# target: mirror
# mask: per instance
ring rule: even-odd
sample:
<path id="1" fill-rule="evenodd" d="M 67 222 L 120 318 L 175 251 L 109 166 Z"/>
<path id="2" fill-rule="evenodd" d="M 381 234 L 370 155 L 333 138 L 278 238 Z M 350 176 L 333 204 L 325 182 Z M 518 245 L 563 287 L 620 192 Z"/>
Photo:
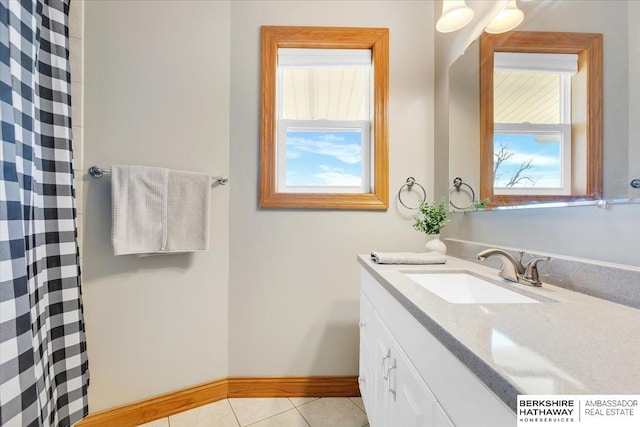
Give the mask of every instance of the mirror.
<path id="1" fill-rule="evenodd" d="M 480 198 L 489 200 L 488 207 L 513 206 L 533 203 L 600 199 L 602 195 L 601 151 L 602 143 L 602 35 L 593 33 L 531 32 L 515 31 L 497 35 L 483 34 L 480 39 Z"/>
<path id="2" fill-rule="evenodd" d="M 600 191 L 594 178 L 585 178 L 593 184 L 582 192 L 570 194 L 565 197 L 556 196 L 530 195 L 523 197 L 506 197 L 507 203 L 492 203 L 489 207 L 510 206 L 537 206 L 560 202 L 564 205 L 598 199 L 629 201 L 640 197 L 640 190 L 630 187 L 631 180 L 640 177 L 640 148 L 629 143 L 640 135 L 640 124 L 634 123 L 633 117 L 640 117 L 640 83 L 628 77 L 640 74 L 640 31 L 628 24 L 640 20 L 640 2 L 628 1 L 590 1 L 587 6 L 582 2 L 567 0 L 521 2 L 520 6 L 525 13 L 525 20 L 517 31 L 554 31 L 584 33 L 601 33 L 603 37 L 603 57 L 602 160 L 598 163 L 588 159 L 594 155 L 584 148 L 573 153 L 576 162 L 583 162 L 585 176 L 594 177 L 597 172 L 597 164 L 602 164 L 602 185 Z M 466 207 L 470 205 L 470 193 L 465 185 L 456 188 L 453 184 L 455 178 L 459 177 L 478 194 L 482 186 L 481 169 L 480 72 L 480 43 L 477 39 L 449 69 L 449 174 L 451 187 L 450 198 L 455 206 Z M 485 154 L 484 169 L 493 172 L 495 158 L 492 132 L 490 164 Z M 583 108 L 594 104 L 585 102 Z M 478 199 L 487 196 L 485 191 Z"/>

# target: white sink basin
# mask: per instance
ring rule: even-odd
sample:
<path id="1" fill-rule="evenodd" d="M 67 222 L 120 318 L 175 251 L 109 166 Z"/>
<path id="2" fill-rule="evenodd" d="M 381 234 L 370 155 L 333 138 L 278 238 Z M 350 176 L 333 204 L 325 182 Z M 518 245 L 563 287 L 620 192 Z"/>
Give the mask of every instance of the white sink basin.
<path id="1" fill-rule="evenodd" d="M 406 276 L 426 289 L 451 303 L 466 304 L 511 303 L 539 303 L 539 301 L 509 290 L 470 274 L 466 273 L 425 273 L 409 274 L 405 273 Z"/>

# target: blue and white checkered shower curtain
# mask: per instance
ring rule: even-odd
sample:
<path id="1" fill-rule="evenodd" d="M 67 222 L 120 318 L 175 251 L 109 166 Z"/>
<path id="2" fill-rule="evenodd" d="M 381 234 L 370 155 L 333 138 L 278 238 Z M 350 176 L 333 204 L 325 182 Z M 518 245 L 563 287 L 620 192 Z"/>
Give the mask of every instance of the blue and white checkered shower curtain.
<path id="1" fill-rule="evenodd" d="M 48 426 L 70 426 L 87 414 L 88 368 L 80 286 L 72 180 L 70 76 L 68 54 L 68 22 L 69 0 L 0 0 L 0 349 L 0 423 L 3 427 Z"/>

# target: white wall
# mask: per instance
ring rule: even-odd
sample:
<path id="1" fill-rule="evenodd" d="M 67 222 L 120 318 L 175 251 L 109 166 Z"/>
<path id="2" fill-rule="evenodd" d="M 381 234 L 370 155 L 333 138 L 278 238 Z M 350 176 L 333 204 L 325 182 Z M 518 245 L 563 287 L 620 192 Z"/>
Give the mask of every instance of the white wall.
<path id="1" fill-rule="evenodd" d="M 223 174 L 227 173 L 229 164 L 230 3 L 225 1 L 101 1 L 85 2 L 85 165 L 137 164 Z M 139 258 L 132 256 L 113 257 L 111 250 L 109 178 L 96 179 L 84 176 L 85 196 L 83 278 L 84 307 L 91 380 L 88 403 L 93 412 L 225 377 L 228 372 L 228 294 L 229 186 L 212 188 L 210 250 L 202 253 Z"/>
<path id="2" fill-rule="evenodd" d="M 638 243 L 640 236 L 640 224 L 637 219 L 640 214 L 640 204 L 627 204 L 625 205 L 613 205 L 605 210 L 594 206 L 493 211 L 455 214 L 445 229 L 446 236 L 498 246 L 505 246 L 543 252 L 636 266 L 640 266 L 640 260 L 637 255 Z"/>
<path id="3" fill-rule="evenodd" d="M 478 66 L 479 62 L 479 40 L 467 47 L 465 54 L 458 59 L 449 69 L 449 97 L 448 101 L 449 121 L 449 145 L 448 150 L 449 182 L 452 183 L 453 179 L 459 176 L 477 192 L 480 188 L 480 101 L 480 83 Z M 452 190 L 449 194 L 450 199 L 456 206 L 463 207 L 469 206 L 470 198 L 466 188 L 462 187 L 460 194 Z"/>
<path id="4" fill-rule="evenodd" d="M 230 336 L 229 361 L 230 375 L 268 376 L 275 375 L 357 375 L 359 276 L 356 254 L 377 250 L 419 250 L 425 240 L 397 210 L 394 196 L 408 175 L 412 175 L 427 188 L 430 199 L 433 195 L 433 6 L 430 1 L 254 1 L 233 1 L 232 5 L 231 84 L 231 173 L 234 179 L 231 196 L 230 297 Z M 290 210 L 257 209 L 259 138 L 259 29 L 261 25 L 304 25 L 388 27 L 390 31 L 390 90 L 389 103 L 391 208 L 386 212 Z"/>
<path id="5" fill-rule="evenodd" d="M 501 11 L 508 0 L 467 0 L 466 4 L 474 10 L 474 18 L 468 25 L 459 30 L 449 33 L 443 33 L 435 32 L 434 90 L 435 108 L 434 135 L 435 142 L 434 149 L 434 180 L 436 199 L 446 195 L 452 183 L 449 177 L 449 68 L 451 64 L 464 54 L 469 45 L 481 34 L 493 17 Z M 436 20 L 440 17 L 442 9 L 442 0 L 432 1 Z"/>
<path id="6" fill-rule="evenodd" d="M 211 251 L 203 253 L 149 258 L 113 257 L 110 250 L 109 180 L 81 177 L 85 195 L 79 207 L 82 231 L 84 307 L 91 372 L 90 407 L 93 412 L 232 375 L 355 375 L 357 371 L 358 268 L 354 256 L 373 250 L 419 250 L 424 240 L 397 206 L 395 195 L 407 176 L 414 175 L 434 197 L 433 171 L 444 166 L 434 160 L 433 128 L 448 127 L 448 121 L 434 123 L 434 72 L 443 66 L 433 59 L 433 24 L 438 5 L 430 1 L 188 1 L 103 1 L 85 2 L 85 35 L 75 32 L 75 52 L 85 37 L 85 108 L 82 122 L 74 113 L 75 140 L 84 128 L 85 166 L 130 163 L 231 174 L 231 185 L 212 189 Z M 390 185 L 392 205 L 388 212 L 290 210 L 258 210 L 259 25 L 381 26 L 390 28 Z M 637 218 L 640 205 L 628 205 L 604 211 L 595 207 L 475 213 L 456 217 L 444 231 L 462 238 L 638 265 L 635 252 L 640 234 Z M 81 159 L 82 143 L 74 141 L 77 156 Z"/>
<path id="7" fill-rule="evenodd" d="M 420 250 L 424 240 L 404 211 L 398 210 L 395 194 L 408 175 L 414 176 L 433 196 L 433 9 L 430 1 L 252 1 L 102 1 L 85 3 L 85 167 L 94 164 L 106 167 L 114 163 L 150 165 L 231 175 L 230 185 L 212 189 L 211 250 L 203 253 L 143 258 L 115 257 L 111 254 L 109 180 L 84 177 L 83 291 L 91 376 L 90 408 L 93 412 L 233 375 L 357 375 L 359 278 L 356 254 L 377 250 Z M 389 103 L 391 208 L 386 212 L 285 210 L 258 210 L 259 26 L 280 25 L 380 26 L 390 28 L 390 98 Z"/>

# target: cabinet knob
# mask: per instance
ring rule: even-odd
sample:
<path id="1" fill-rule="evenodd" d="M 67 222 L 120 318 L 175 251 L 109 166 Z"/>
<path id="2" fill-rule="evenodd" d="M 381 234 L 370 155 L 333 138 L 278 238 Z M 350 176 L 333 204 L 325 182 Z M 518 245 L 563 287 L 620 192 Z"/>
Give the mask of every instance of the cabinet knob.
<path id="1" fill-rule="evenodd" d="M 363 376 L 359 376 L 358 379 L 358 384 L 361 384 L 365 382 L 365 378 Z"/>
<path id="2" fill-rule="evenodd" d="M 362 328 L 366 327 L 366 325 L 367 327 L 366 322 L 362 321 L 360 322 L 359 323 L 359 327 Z"/>

